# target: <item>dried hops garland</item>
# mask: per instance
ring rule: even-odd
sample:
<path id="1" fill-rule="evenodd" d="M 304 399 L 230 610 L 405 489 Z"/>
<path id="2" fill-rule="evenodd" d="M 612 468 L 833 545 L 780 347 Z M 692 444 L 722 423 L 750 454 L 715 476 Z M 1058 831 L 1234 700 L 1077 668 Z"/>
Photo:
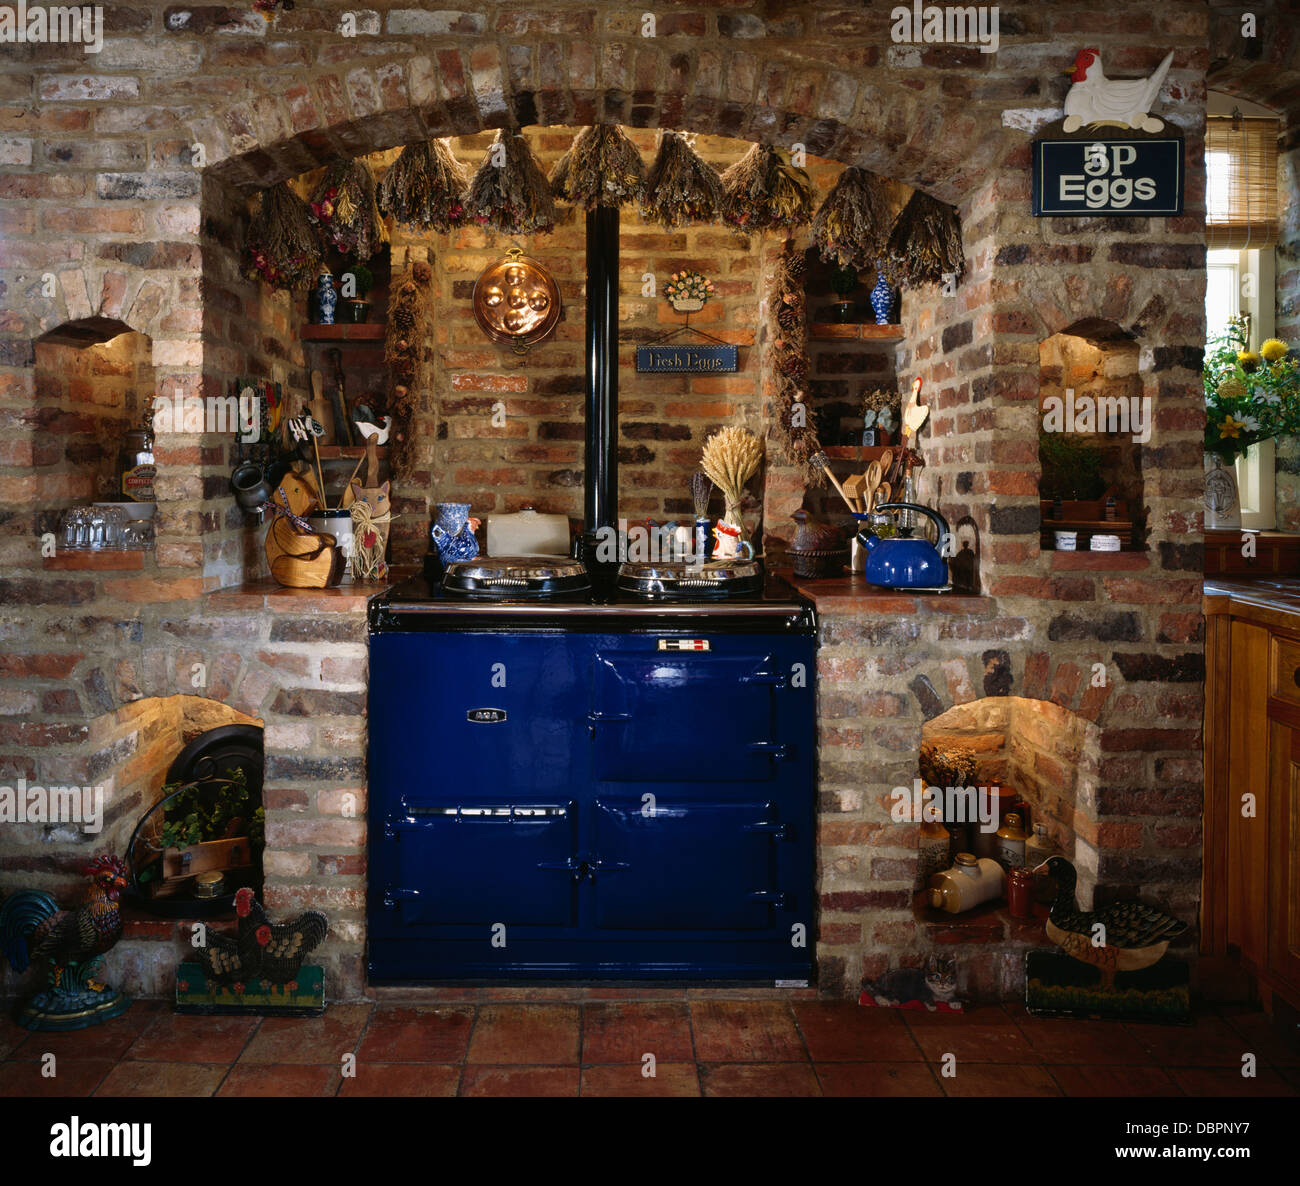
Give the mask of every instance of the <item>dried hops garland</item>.
<path id="1" fill-rule="evenodd" d="M 388 409 L 393 418 L 389 449 L 390 464 L 395 477 L 406 477 L 414 464 L 413 445 L 415 414 L 417 410 L 416 393 L 422 378 L 421 372 L 428 331 L 432 270 L 428 263 L 418 261 L 412 264 L 409 274 L 394 285 L 390 303 L 385 344 L 385 368 L 389 383 Z"/>
<path id="2" fill-rule="evenodd" d="M 311 222 L 307 204 L 282 181 L 263 192 L 258 209 L 251 219 L 246 236 L 242 274 L 249 279 L 260 279 L 274 287 L 291 290 L 306 290 L 311 288 L 319 271 L 322 258 L 320 243 Z"/>
<path id="3" fill-rule="evenodd" d="M 812 223 L 811 234 L 823 260 L 836 262 L 840 267 L 857 269 L 874 268 L 877 260 L 884 258 L 892 221 L 892 206 L 889 193 L 882 179 L 862 168 L 850 167 L 844 170 L 819 209 Z"/>
<path id="4" fill-rule="evenodd" d="M 444 140 L 434 139 L 405 146 L 378 186 L 378 205 L 381 213 L 391 216 L 398 222 L 417 229 L 447 231 L 460 224 L 465 216 L 464 197 L 469 175 Z"/>
<path id="5" fill-rule="evenodd" d="M 583 129 L 556 165 L 550 179 L 551 192 L 557 198 L 589 210 L 598 206 L 619 207 L 642 200 L 645 193 L 645 172 L 639 151 L 617 124 L 598 124 Z"/>
<path id="6" fill-rule="evenodd" d="M 517 130 L 500 129 L 470 184 L 465 203 L 466 215 L 491 229 L 508 234 L 547 232 L 553 229 L 556 217 L 555 203 L 546 177 L 523 137 Z"/>
<path id="7" fill-rule="evenodd" d="M 774 413 L 769 435 L 808 485 L 823 481 L 822 471 L 810 461 L 821 450 L 805 386 L 809 368 L 806 333 L 805 260 L 792 239 L 786 239 L 773 271 L 767 299 L 769 316 L 777 323 L 770 350 L 769 365 L 774 377 Z"/>
<path id="8" fill-rule="evenodd" d="M 328 166 L 309 203 L 311 220 L 319 227 L 326 240 L 342 253 L 364 263 L 388 241 L 387 230 L 377 208 L 374 178 L 364 160 L 337 160 Z"/>
<path id="9" fill-rule="evenodd" d="M 941 282 L 947 276 L 960 277 L 964 272 L 964 256 L 959 216 L 957 210 L 920 191 L 915 191 L 896 220 L 886 250 L 889 272 L 898 282 L 912 287 Z"/>
<path id="10" fill-rule="evenodd" d="M 726 197 L 721 178 L 716 169 L 697 154 L 687 139 L 677 132 L 665 130 L 661 135 L 656 157 L 647 175 L 641 214 L 646 220 L 668 228 L 717 220 Z"/>
<path id="11" fill-rule="evenodd" d="M 806 171 L 792 163 L 790 152 L 767 144 L 755 144 L 747 154 L 722 174 L 725 197 L 722 213 L 723 221 L 740 230 L 790 229 L 807 223 L 812 216 L 814 189 Z"/>

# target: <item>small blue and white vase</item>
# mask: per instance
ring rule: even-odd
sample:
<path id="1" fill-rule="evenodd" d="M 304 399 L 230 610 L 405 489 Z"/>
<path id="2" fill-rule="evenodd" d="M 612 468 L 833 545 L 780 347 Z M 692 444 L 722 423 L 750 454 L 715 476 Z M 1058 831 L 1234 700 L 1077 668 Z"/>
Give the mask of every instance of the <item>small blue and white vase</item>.
<path id="1" fill-rule="evenodd" d="M 869 294 L 869 300 L 875 316 L 876 323 L 881 325 L 890 324 L 894 301 L 893 291 L 887 282 L 883 273 L 878 271 L 876 284 Z"/>
<path id="2" fill-rule="evenodd" d="M 327 268 L 323 267 L 318 277 L 316 288 L 317 324 L 324 325 L 335 325 L 335 312 L 339 299 L 334 284 L 334 278 Z"/>
<path id="3" fill-rule="evenodd" d="M 478 543 L 475 535 L 469 524 L 470 504 L 442 503 L 436 505 L 434 519 L 431 529 L 431 539 L 444 565 L 455 561 L 475 559 L 479 553 Z"/>

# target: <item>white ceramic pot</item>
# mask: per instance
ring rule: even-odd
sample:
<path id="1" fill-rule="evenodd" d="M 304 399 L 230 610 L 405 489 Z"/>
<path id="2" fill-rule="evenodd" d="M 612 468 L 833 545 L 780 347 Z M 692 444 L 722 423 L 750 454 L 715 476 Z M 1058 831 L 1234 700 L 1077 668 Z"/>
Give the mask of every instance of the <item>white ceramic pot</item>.
<path id="1" fill-rule="evenodd" d="M 1224 466 L 1217 456 L 1206 454 L 1205 461 L 1204 526 L 1206 530 L 1236 530 L 1242 527 L 1241 504 L 1235 466 Z"/>
<path id="2" fill-rule="evenodd" d="M 352 562 L 354 535 L 351 513 L 347 510 L 330 510 L 326 512 L 308 516 L 307 520 L 313 531 L 334 536 L 345 558 L 345 564 L 339 584 L 349 584 L 354 582 Z"/>

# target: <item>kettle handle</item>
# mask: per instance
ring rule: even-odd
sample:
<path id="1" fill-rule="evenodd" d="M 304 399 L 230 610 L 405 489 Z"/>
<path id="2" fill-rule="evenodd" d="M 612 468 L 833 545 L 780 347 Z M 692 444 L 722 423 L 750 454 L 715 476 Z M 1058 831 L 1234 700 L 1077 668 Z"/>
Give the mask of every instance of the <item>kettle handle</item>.
<path id="1" fill-rule="evenodd" d="M 949 524 L 941 514 L 927 506 L 905 502 L 890 502 L 873 508 L 876 513 L 894 510 L 909 510 L 921 513 L 934 523 L 939 532 L 938 546 L 941 552 L 945 541 L 951 538 L 951 530 Z"/>

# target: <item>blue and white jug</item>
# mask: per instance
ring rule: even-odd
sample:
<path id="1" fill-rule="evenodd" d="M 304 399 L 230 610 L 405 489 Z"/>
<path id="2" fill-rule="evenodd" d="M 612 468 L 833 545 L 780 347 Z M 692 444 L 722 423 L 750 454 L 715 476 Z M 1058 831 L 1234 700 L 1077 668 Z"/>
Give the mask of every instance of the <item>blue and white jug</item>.
<path id="1" fill-rule="evenodd" d="M 869 294 L 870 303 L 875 315 L 876 324 L 891 324 L 890 320 L 894 302 L 893 291 L 886 280 L 883 272 L 878 272 L 876 284 Z"/>

